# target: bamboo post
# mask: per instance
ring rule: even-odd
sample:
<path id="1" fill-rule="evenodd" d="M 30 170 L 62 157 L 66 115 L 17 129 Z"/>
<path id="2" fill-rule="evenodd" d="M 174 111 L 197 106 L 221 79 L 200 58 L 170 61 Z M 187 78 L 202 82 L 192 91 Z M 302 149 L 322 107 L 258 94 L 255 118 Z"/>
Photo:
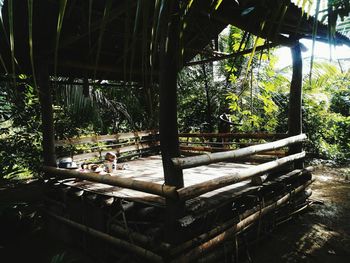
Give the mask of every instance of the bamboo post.
<path id="1" fill-rule="evenodd" d="M 273 142 L 257 145 L 255 145 L 236 150 L 230 151 L 213 153 L 202 155 L 188 157 L 178 158 L 173 158 L 172 161 L 175 167 L 183 169 L 219 162 L 234 159 L 240 158 L 252 155 L 258 153 L 271 150 L 275 150 L 286 146 L 304 141 L 307 138 L 305 134 L 301 134 L 296 136 L 290 137 L 280 140 Z"/>
<path id="2" fill-rule="evenodd" d="M 162 196 L 166 198 L 174 200 L 178 200 L 178 196 L 176 191 L 176 187 L 167 185 L 163 185 L 155 183 L 138 180 L 134 180 L 129 178 L 125 178 L 115 177 L 108 174 L 102 175 L 90 172 L 86 173 L 53 167 L 48 166 L 44 166 L 42 170 L 50 175 L 52 175 L 64 178 L 77 178 L 90 181 L 121 187 L 127 188 L 148 193 L 157 195 Z"/>
<path id="3" fill-rule="evenodd" d="M 292 60 L 293 66 L 293 70 L 290 91 L 289 102 L 288 125 L 288 135 L 291 136 L 297 135 L 302 133 L 302 65 L 301 44 L 297 40 L 297 44 L 291 47 Z M 298 143 L 289 147 L 289 154 L 293 154 L 302 150 L 302 144 Z M 295 168 L 303 168 L 303 162 L 304 161 L 300 160 L 294 163 Z"/>
<path id="4" fill-rule="evenodd" d="M 177 76 L 180 65 L 180 33 L 180 24 L 179 1 L 172 0 L 165 1 L 161 18 L 159 67 L 160 65 L 160 110 L 160 121 L 159 126 L 161 151 L 164 174 L 165 184 L 181 189 L 184 185 L 182 170 L 174 167 L 172 163 L 171 158 L 180 156 L 178 137 L 177 108 Z M 171 243 L 178 239 L 178 233 L 176 233 L 174 225 L 176 218 L 182 215 L 184 208 L 184 204 L 180 202 L 167 198 L 166 201 L 166 240 Z"/>
<path id="5" fill-rule="evenodd" d="M 44 165 L 56 167 L 56 161 L 54 133 L 53 115 L 52 102 L 52 91 L 51 86 L 49 80 L 48 65 L 47 61 L 40 61 L 38 64 L 38 82 L 39 100 L 41 108 L 42 130 L 43 139 L 42 140 L 43 155 Z"/>
<path id="6" fill-rule="evenodd" d="M 254 167 L 246 169 L 242 171 L 237 171 L 228 176 L 224 176 L 211 180 L 207 181 L 177 190 L 180 200 L 188 200 L 195 197 L 214 190 L 236 183 L 249 179 L 254 176 L 265 173 L 271 170 L 294 161 L 301 159 L 305 157 L 305 152 L 302 152 L 284 157 L 277 160 L 258 165 Z"/>

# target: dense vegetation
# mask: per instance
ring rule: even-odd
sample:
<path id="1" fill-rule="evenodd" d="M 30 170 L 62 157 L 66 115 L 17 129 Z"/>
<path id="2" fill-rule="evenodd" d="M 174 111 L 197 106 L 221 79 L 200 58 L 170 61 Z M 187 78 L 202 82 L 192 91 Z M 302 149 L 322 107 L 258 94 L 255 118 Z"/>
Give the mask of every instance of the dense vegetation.
<path id="1" fill-rule="evenodd" d="M 213 132 L 222 131 L 219 115 L 226 113 L 234 124 L 230 128 L 230 132 L 287 132 L 287 116 L 291 69 L 276 70 L 275 65 L 278 59 L 270 49 L 255 54 L 237 57 L 216 63 L 208 63 L 184 68 L 179 75 L 178 119 L 180 132 Z M 156 85 L 147 89 L 135 84 L 125 88 L 122 83 L 95 83 L 86 87 L 81 80 L 75 80 L 75 84 L 56 84 L 58 79 L 51 79 L 55 86 L 54 101 L 54 119 L 57 139 L 94 133 L 102 134 L 151 128 L 157 128 L 158 90 Z M 347 162 L 350 157 L 348 150 L 350 146 L 350 73 L 329 62 L 315 61 L 313 69 L 312 82 L 305 74 L 303 102 L 303 129 L 310 139 L 306 149 L 315 156 L 334 160 L 338 162 Z M 15 87 L 12 81 L 4 81 L 0 83 L 0 112 L 1 126 L 0 147 L 7 150 L 0 152 L 0 176 L 8 178 L 36 174 L 40 165 L 41 147 L 41 135 L 40 108 L 37 91 L 27 76 L 19 75 Z M 231 53 L 253 45 L 257 41 L 262 41 L 246 35 L 238 29 L 231 27 L 226 34 L 222 35 L 219 42 L 221 51 Z M 199 60 L 206 59 L 205 54 L 195 58 Z"/>

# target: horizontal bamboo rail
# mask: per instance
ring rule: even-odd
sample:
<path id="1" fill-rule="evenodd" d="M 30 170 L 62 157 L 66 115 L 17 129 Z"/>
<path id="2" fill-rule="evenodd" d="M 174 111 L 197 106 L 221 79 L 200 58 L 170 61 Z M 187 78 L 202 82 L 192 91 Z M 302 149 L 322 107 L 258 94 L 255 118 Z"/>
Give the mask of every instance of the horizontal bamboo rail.
<path id="1" fill-rule="evenodd" d="M 54 167 L 44 166 L 43 171 L 51 175 L 66 178 L 77 178 L 90 181 L 107 184 L 109 185 L 127 188 L 152 194 L 161 196 L 167 198 L 174 199 L 178 199 L 178 195 L 175 186 L 163 185 L 155 183 L 138 180 L 134 180 L 129 178 L 125 178 L 115 177 L 108 174 L 103 175 L 89 172 L 85 173 L 64 169 Z"/>
<path id="2" fill-rule="evenodd" d="M 137 143 L 135 144 L 122 147 L 113 148 L 109 150 L 98 151 L 87 153 L 77 154 L 72 157 L 76 161 L 89 159 L 96 158 L 100 158 L 100 157 L 105 155 L 106 153 L 111 151 L 117 153 L 118 155 L 124 153 L 126 153 L 134 151 L 140 151 L 152 148 L 156 149 L 155 148 L 159 146 L 159 142 L 154 142 L 150 143 Z"/>
<path id="3" fill-rule="evenodd" d="M 191 249 L 211 239 L 233 226 L 237 223 L 237 216 L 241 220 L 259 211 L 264 207 L 260 207 L 261 203 L 260 204 L 250 209 L 245 211 L 223 223 L 211 229 L 207 232 L 201 234 L 176 246 L 171 248 L 170 255 L 173 257 Z M 265 200 L 265 205 L 268 206 L 276 201 L 272 199 L 270 200 Z M 306 181 L 306 185 L 310 185 L 310 181 Z M 304 174 L 309 173 L 306 171 L 301 172 Z"/>
<path id="4" fill-rule="evenodd" d="M 193 262 L 204 254 L 221 244 L 226 240 L 231 238 L 237 233 L 243 230 L 248 226 L 256 222 L 263 216 L 275 210 L 279 207 L 287 202 L 295 195 L 306 189 L 310 185 L 312 181 L 308 181 L 308 182 L 296 188 L 273 203 L 250 215 L 242 219 L 239 223 L 232 225 L 225 226 L 226 224 L 213 229 L 207 233 L 205 233 L 198 237 L 192 240 L 186 242 L 186 247 L 191 246 L 191 244 L 196 244 L 201 243 L 200 245 L 194 248 L 179 258 L 172 261 L 173 263 L 178 262 Z M 182 243 L 178 248 L 174 248 L 171 252 L 171 254 L 177 253 L 183 250 L 184 245 Z"/>
<path id="5" fill-rule="evenodd" d="M 164 262 L 163 258 L 149 250 L 147 250 L 141 247 L 118 238 L 111 236 L 107 234 L 94 229 L 82 224 L 73 221 L 55 214 L 46 211 L 45 213 L 51 217 L 69 226 L 79 230 L 89 235 L 102 240 L 118 247 L 124 249 L 141 257 L 145 259 L 150 262 L 160 262 L 158 263 Z"/>
<path id="6" fill-rule="evenodd" d="M 192 138 L 225 138 L 244 139 L 280 139 L 288 137 L 289 136 L 285 133 L 180 133 L 179 136 L 181 138 L 185 137 Z"/>
<path id="7" fill-rule="evenodd" d="M 177 190 L 180 200 L 188 200 L 192 198 L 196 197 L 208 192 L 236 183 L 249 179 L 256 175 L 259 175 L 276 168 L 294 161 L 301 159 L 305 157 L 305 152 L 295 154 L 281 158 L 277 160 L 258 165 L 251 168 L 246 169 L 242 171 L 235 171 L 232 175 L 224 176 L 211 180 L 205 181 L 205 182 L 193 185 L 183 188 Z"/>
<path id="8" fill-rule="evenodd" d="M 173 165 L 179 169 L 185 169 L 198 166 L 203 165 L 224 161 L 231 159 L 239 158 L 249 156 L 258 153 L 271 150 L 275 150 L 289 145 L 304 141 L 308 137 L 304 134 L 294 136 L 290 137 L 276 141 L 268 143 L 246 147 L 241 149 L 231 151 L 212 153 L 205 154 L 196 156 L 172 158 Z"/>
<path id="9" fill-rule="evenodd" d="M 81 137 L 77 138 L 73 138 L 65 140 L 59 140 L 55 142 L 55 146 L 74 145 L 88 143 L 106 142 L 110 141 L 123 140 L 138 138 L 150 136 L 159 134 L 157 133 L 159 132 L 154 130 L 151 130 L 147 131 L 137 131 L 133 132 L 116 134 L 108 135 L 98 135 Z"/>
<path id="10" fill-rule="evenodd" d="M 120 236 L 128 238 L 133 241 L 140 244 L 142 247 L 151 249 L 152 247 L 157 249 L 152 249 L 152 251 L 158 252 L 156 251 L 166 252 L 170 249 L 171 245 L 167 243 L 160 241 L 156 241 L 148 236 L 142 234 L 137 232 L 131 232 L 130 230 L 126 230 L 126 229 L 115 224 L 111 224 L 110 226 L 110 230 Z"/>
<path id="11" fill-rule="evenodd" d="M 219 147 L 215 147 L 197 146 L 184 146 L 180 145 L 179 147 L 180 151 L 197 152 L 211 152 L 209 153 L 218 152 L 223 152 L 232 151 L 232 150 L 225 148 Z M 260 152 L 261 155 L 271 155 L 279 157 L 286 156 L 285 151 L 278 150 L 280 151 L 275 150 L 273 151 L 268 151 Z"/>

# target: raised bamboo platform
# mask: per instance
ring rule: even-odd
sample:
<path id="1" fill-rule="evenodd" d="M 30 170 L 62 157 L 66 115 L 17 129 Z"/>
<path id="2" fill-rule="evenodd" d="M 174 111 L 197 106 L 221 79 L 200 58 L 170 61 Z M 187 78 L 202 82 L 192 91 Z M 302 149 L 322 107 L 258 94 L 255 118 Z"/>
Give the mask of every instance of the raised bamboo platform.
<path id="1" fill-rule="evenodd" d="M 281 149 L 293 144 L 300 143 L 306 139 L 305 135 L 289 137 L 282 135 L 278 141 L 252 144 L 246 148 L 236 149 L 225 140 L 219 150 L 204 152 L 202 147 L 210 148 L 213 142 L 220 143 L 221 139 L 233 135 L 191 135 L 182 142 L 192 147 L 179 158 L 173 158 L 173 165 L 183 171 L 184 187 L 178 188 L 165 184 L 162 161 L 160 155 L 143 154 L 146 149 L 138 146 L 137 142 L 147 140 L 142 138 L 135 139 L 136 133 L 123 136 L 109 136 L 108 140 L 127 137 L 128 141 L 121 143 L 109 142 L 108 146 L 142 150 L 141 156 L 135 159 L 135 153 L 129 154 L 125 151 L 116 150 L 134 158 L 124 162 L 126 170 L 118 170 L 112 174 L 100 174 L 89 172 L 48 167 L 43 167 L 47 177 L 47 215 L 52 218 L 51 227 L 64 238 L 74 242 L 84 242 L 84 246 L 90 247 L 105 260 L 127 257 L 136 262 L 145 260 L 151 262 L 191 262 L 211 260 L 215 261 L 236 253 L 236 249 L 222 250 L 227 242 L 239 248 L 242 234 L 252 240 L 264 229 L 271 229 L 278 223 L 286 220 L 308 205 L 307 197 L 312 193 L 306 188 L 312 183 L 311 167 L 297 169 L 293 167 L 294 162 L 301 160 L 306 156 L 304 152 L 280 155 Z M 177 236 L 170 241 L 166 238 L 168 202 L 181 205 L 183 211 L 172 219 L 172 227 Z M 254 140 L 275 139 L 275 136 L 253 135 Z M 130 141 L 131 137 L 137 143 L 133 147 Z M 266 154 L 263 159 L 252 158 Z M 86 143 L 89 139 L 85 138 L 82 142 Z M 236 139 L 230 143 L 238 144 Z M 138 133 L 148 137 L 147 133 Z M 103 246 L 97 240 L 103 240 Z M 79 153 L 79 157 L 87 154 Z M 99 137 L 101 141 L 107 138 Z M 152 147 L 158 143 L 152 142 Z M 246 134 L 243 139 L 248 140 Z M 95 139 L 90 142 L 99 141 Z M 74 140 L 76 144 L 80 141 Z"/>

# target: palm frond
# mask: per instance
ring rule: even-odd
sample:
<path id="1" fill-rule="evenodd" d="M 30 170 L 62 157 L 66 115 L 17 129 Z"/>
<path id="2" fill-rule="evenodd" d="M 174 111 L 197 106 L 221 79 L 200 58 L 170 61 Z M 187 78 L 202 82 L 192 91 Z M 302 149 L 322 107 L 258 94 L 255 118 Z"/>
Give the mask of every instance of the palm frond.
<path id="1" fill-rule="evenodd" d="M 34 63 L 33 44 L 33 0 L 28 0 L 28 24 L 29 40 L 30 58 L 31 65 L 34 85 L 35 89 L 37 86 L 36 77 Z"/>
<path id="2" fill-rule="evenodd" d="M 58 21 L 57 19 L 56 37 L 55 47 L 54 64 L 54 74 L 56 77 L 57 68 L 58 52 L 60 36 L 62 28 L 64 17 L 65 12 L 66 8 L 67 0 L 60 0 L 59 8 Z"/>
<path id="3" fill-rule="evenodd" d="M 102 44 L 104 33 L 106 26 L 108 18 L 112 5 L 112 0 L 107 0 L 105 6 L 101 23 L 100 34 L 99 34 L 97 50 L 96 54 L 95 67 L 94 74 L 94 78 L 95 80 L 96 73 L 98 66 L 100 54 L 102 46 Z"/>
<path id="4" fill-rule="evenodd" d="M 15 67 L 15 51 L 14 36 L 13 17 L 13 2 L 14 1 L 10 0 L 8 2 L 8 14 L 10 39 L 11 60 L 12 71 L 14 86 L 16 86 Z"/>

